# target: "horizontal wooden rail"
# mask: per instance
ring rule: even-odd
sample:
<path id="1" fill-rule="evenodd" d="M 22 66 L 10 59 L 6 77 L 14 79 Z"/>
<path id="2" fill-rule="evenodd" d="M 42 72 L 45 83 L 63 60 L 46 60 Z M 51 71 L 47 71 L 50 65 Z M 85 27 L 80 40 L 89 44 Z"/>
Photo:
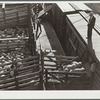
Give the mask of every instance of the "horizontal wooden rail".
<path id="1" fill-rule="evenodd" d="M 17 5 L 19 6 L 7 7 L 5 8 L 5 12 L 6 10 L 7 12 L 12 10 L 13 9 L 19 9 L 19 11 L 22 7 L 22 9 L 27 8 L 27 5 Z"/>
<path id="2" fill-rule="evenodd" d="M 25 79 L 25 78 L 19 81 L 18 83 L 20 84 L 31 81 L 37 78 L 41 78 L 38 76 L 33 76 L 35 77 L 30 77 L 29 79 L 29 77 Z"/>
<path id="3" fill-rule="evenodd" d="M 15 90 L 16 88 L 16 86 L 12 86 L 10 87 L 9 87 L 1 89 L 0 90 Z"/>
<path id="4" fill-rule="evenodd" d="M 25 74 L 25 72 L 30 73 L 28 72 L 32 72 L 33 69 L 37 67 L 38 67 L 39 70 L 39 64 L 35 64 L 31 65 L 25 66 L 21 68 L 17 68 L 16 70 L 20 76 L 21 73 Z M 8 71 L 0 73 L 0 76 L 5 75 L 2 77 L 0 77 L 0 79 L 5 79 L 5 78 L 10 76 L 10 71 Z M 5 70 L 4 68 L 3 70 Z M 2 70 L 1 69 L 1 71 L 2 71 Z"/>
<path id="5" fill-rule="evenodd" d="M 44 68 L 46 66 L 54 67 L 57 67 L 57 65 L 56 65 L 44 64 Z"/>
<path id="6" fill-rule="evenodd" d="M 39 65 L 40 64 L 36 64 L 32 65 L 29 65 L 31 66 L 24 67 L 17 69 L 17 71 L 21 71 L 33 68 L 34 67 L 38 67 Z"/>
<path id="7" fill-rule="evenodd" d="M 68 74 L 68 71 L 48 71 L 48 73 L 57 74 Z"/>
<path id="8" fill-rule="evenodd" d="M 0 39 L 0 41 L 7 41 L 18 40 L 22 40 L 29 39 L 29 37 L 20 37 L 18 38 L 4 38 Z"/>
<path id="9" fill-rule="evenodd" d="M 3 44 L 5 43 L 0 43 L 0 47 L 5 46 L 11 46 L 16 45 L 14 46 L 19 45 L 20 46 L 21 45 L 25 45 L 25 42 L 24 42 L 20 41 L 22 42 L 12 43 L 8 43 L 10 42 Z"/>
<path id="10" fill-rule="evenodd" d="M 48 71 L 48 73 L 57 74 L 62 74 L 75 75 L 79 75 L 86 74 L 86 70 L 85 72 L 75 72 L 63 71 Z"/>
<path id="11" fill-rule="evenodd" d="M 69 59 L 75 59 L 80 58 L 78 56 L 74 57 L 76 56 L 64 56 L 60 55 L 58 56 L 46 56 L 44 57 L 56 58 Z"/>
<path id="12" fill-rule="evenodd" d="M 17 65 L 17 67 L 21 66 L 25 67 L 26 64 L 26 66 L 30 64 L 34 64 L 39 62 L 39 60 L 35 60 L 27 62 Z"/>
<path id="13" fill-rule="evenodd" d="M 39 74 L 41 71 L 41 70 L 38 71 L 33 73 L 29 73 L 25 75 L 22 75 L 15 77 L 19 79 L 32 76 Z"/>
<path id="14" fill-rule="evenodd" d="M 10 82 L 12 83 L 2 84 L 1 83 L 0 89 L 1 89 L 8 87 L 16 85 L 15 84 L 15 82 Z"/>
<path id="15" fill-rule="evenodd" d="M 50 60 L 44 59 L 44 61 L 51 62 L 55 62 L 56 63 L 60 61 L 58 60 L 52 60 L 54 61 Z M 61 60 L 61 61 L 70 62 L 72 62 L 74 60 L 62 59 Z"/>
<path id="16" fill-rule="evenodd" d="M 13 82 L 15 80 L 14 76 L 13 78 L 9 78 L 5 80 L 0 80 L 0 84 L 3 84 Z"/>
<path id="17" fill-rule="evenodd" d="M 27 87 L 25 86 L 33 85 L 35 83 L 40 82 L 40 74 L 41 70 L 38 71 L 33 73 L 25 74 L 27 75 L 22 75 L 11 78 L 9 78 L 5 80 L 0 80 L 0 90 L 9 90 L 16 89 L 16 84 L 18 85 L 18 88 Z M 16 81 L 16 79 L 18 83 L 15 83 Z M 38 80 L 37 81 L 37 79 L 38 79 Z"/>
<path id="18" fill-rule="evenodd" d="M 16 60 L 18 61 L 8 63 L 2 64 L 0 64 L 0 66 L 4 67 L 6 65 L 10 65 L 15 63 L 16 62 L 23 62 L 30 61 L 40 58 L 37 56 L 33 56 L 35 57 L 30 57 L 20 60 Z M 0 69 L 0 71 L 5 70 L 5 68 L 1 68 L 3 69 Z M 33 62 L 35 62 L 34 60 Z"/>
<path id="19" fill-rule="evenodd" d="M 19 88 L 23 88 L 24 86 L 24 88 L 30 85 L 34 85 L 32 84 L 39 82 L 39 80 L 36 80 L 36 81 L 24 83 L 25 84 L 21 84 L 20 83 Z"/>
<path id="20" fill-rule="evenodd" d="M 11 50 L 15 50 L 15 48 L 21 48 L 25 47 L 25 45 L 21 45 L 19 46 L 13 46 L 1 47 L 0 50 L 2 50 L 7 51 L 8 49 Z"/>
<path id="21" fill-rule="evenodd" d="M 6 72 L 4 72 L 0 73 L 0 76 L 3 75 L 7 75 L 11 72 L 8 71 Z M 2 77 L 0 77 L 0 78 L 1 78 Z"/>
<path id="22" fill-rule="evenodd" d="M 24 71 L 20 71 L 19 70 L 18 75 L 22 76 L 20 75 L 24 75 L 28 73 L 32 73 L 34 69 L 35 70 L 36 68 L 33 69 L 32 67 L 31 69 L 23 70 Z M 35 72 L 36 72 L 37 71 L 35 71 Z"/>

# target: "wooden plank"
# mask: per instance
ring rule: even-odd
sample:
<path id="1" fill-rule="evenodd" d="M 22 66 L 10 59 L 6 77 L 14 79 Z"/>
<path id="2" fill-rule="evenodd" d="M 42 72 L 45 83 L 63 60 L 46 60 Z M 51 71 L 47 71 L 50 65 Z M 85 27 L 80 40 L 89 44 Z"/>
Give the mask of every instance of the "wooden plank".
<path id="1" fill-rule="evenodd" d="M 68 74 L 68 72 L 66 71 L 49 71 L 48 69 L 48 73 L 55 74 Z"/>
<path id="2" fill-rule="evenodd" d="M 11 16 L 7 16 L 6 19 L 7 21 L 16 20 L 18 20 L 16 18 L 18 17 L 15 15 Z"/>
<path id="3" fill-rule="evenodd" d="M 9 73 L 9 71 L 5 72 L 0 73 L 0 76 L 3 75 L 8 75 Z M 1 71 L 3 70 L 2 68 Z M 5 77 L 6 77 L 7 76 L 5 76 Z M 3 77 L 0 77 L 1 78 Z"/>
<path id="4" fill-rule="evenodd" d="M 17 5 L 19 6 L 7 7 L 6 6 L 5 11 L 9 11 L 15 9 L 17 9 L 18 10 L 27 8 L 27 5 Z"/>
<path id="5" fill-rule="evenodd" d="M 53 5 L 48 6 L 45 10 L 43 10 L 39 13 L 38 18 L 40 18 L 42 16 L 51 9 L 52 9 Z"/>
<path id="6" fill-rule="evenodd" d="M 9 78 L 5 80 L 0 80 L 0 84 L 4 84 L 12 82 L 16 81 L 15 80 L 14 76 L 13 78 Z"/>
<path id="7" fill-rule="evenodd" d="M 33 64 L 35 65 L 31 65 L 26 67 L 19 68 L 18 71 L 20 71 L 30 69 L 36 67 L 40 66 L 38 65 L 40 64 Z"/>
<path id="8" fill-rule="evenodd" d="M 73 48 L 76 53 L 76 46 L 75 48 L 74 44 L 70 38 L 69 39 L 69 40 L 71 44 L 71 45 Z"/>
<path id="9" fill-rule="evenodd" d="M 25 79 L 20 80 L 18 83 L 21 84 L 34 80 L 37 80 L 35 79 L 39 78 L 39 74 L 38 76 L 30 77 L 29 77 Z"/>
<path id="10" fill-rule="evenodd" d="M 15 82 L 10 82 L 12 83 L 2 84 L 0 85 L 0 89 L 1 89 L 8 87 L 16 85 L 15 84 Z"/>
<path id="11" fill-rule="evenodd" d="M 19 85 L 19 88 L 21 88 L 29 86 L 34 84 L 40 81 L 38 80 L 36 80 L 32 82 L 29 82 Z"/>
<path id="12" fill-rule="evenodd" d="M 9 87 L 1 89 L 2 90 L 16 90 L 16 86 L 13 86 Z"/>
<path id="13" fill-rule="evenodd" d="M 38 74 L 39 76 L 39 73 L 42 71 L 40 70 L 38 71 L 33 73 L 29 73 L 25 75 L 26 74 L 22 75 L 16 77 L 18 80 L 23 78 L 33 76 Z"/>
<path id="14" fill-rule="evenodd" d="M 97 77 L 99 76 L 95 76 L 94 80 L 93 81 L 93 87 L 95 87 L 94 91 L 95 89 L 97 90 L 98 89 L 99 91 L 100 87 L 99 82 L 98 83 L 98 78 Z M 98 88 L 96 88 L 96 87 L 97 87 Z"/>
<path id="15" fill-rule="evenodd" d="M 21 21 L 19 22 L 21 23 L 14 22 L 16 23 L 5 23 L 7 24 L 1 23 L 0 25 L 0 29 L 11 28 L 18 26 L 19 28 L 19 24 L 22 28 L 22 26 L 26 26 L 24 27 L 28 26 L 28 23 L 23 20 Z"/>
<path id="16" fill-rule="evenodd" d="M 53 55 L 49 56 L 44 56 L 47 57 L 55 58 L 68 59 L 77 59 L 79 57 L 77 56 L 69 56 L 57 55 L 51 56 Z"/>
<path id="17" fill-rule="evenodd" d="M 52 63 L 50 64 L 44 64 L 44 68 L 46 66 L 47 67 L 48 66 L 53 67 L 57 67 L 57 65 L 52 65 Z"/>
<path id="18" fill-rule="evenodd" d="M 6 38 L 0 39 L 0 41 L 7 41 L 18 40 L 22 40 L 29 39 L 29 37 L 21 37 L 19 38 Z"/>
<path id="19" fill-rule="evenodd" d="M 1 46 L 0 50 L 2 48 L 7 48 L 20 47 L 24 47 L 26 45 L 24 44 L 17 44 L 11 45 L 7 44 L 9 45 L 5 44 L 7 45 L 0 45 Z"/>
<path id="20" fill-rule="evenodd" d="M 9 45 L 7 46 L 16 45 L 25 45 L 25 42 L 23 41 L 19 42 L 15 43 L 17 42 L 13 43 L 15 42 L 11 43 L 7 42 L 9 43 L 0 43 L 0 46 L 5 46 Z"/>
<path id="21" fill-rule="evenodd" d="M 82 71 L 84 72 L 70 72 L 67 74 L 72 75 L 82 75 L 86 74 L 86 71 Z"/>
<path id="22" fill-rule="evenodd" d="M 30 73 L 32 73 L 35 68 L 30 68 L 32 69 L 22 70 L 24 71 L 19 71 L 18 73 L 19 77 L 20 75 L 24 75 Z"/>
<path id="23" fill-rule="evenodd" d="M 30 61 L 31 60 L 38 59 L 38 56 L 33 56 L 35 57 L 29 57 L 21 60 L 17 60 L 17 62 L 21 62 Z M 11 63 L 0 64 L 0 66 L 1 66 L 4 67 L 2 66 L 13 64 L 15 62 L 9 62 Z M 0 71 L 4 70 L 6 69 L 1 69 Z M 1 73 L 0 72 L 0 74 L 1 74 Z"/>
<path id="24" fill-rule="evenodd" d="M 69 62 L 67 63 L 71 62 L 70 63 L 74 60 L 62 59 L 60 61 L 65 62 Z M 53 61 L 49 60 L 44 60 L 45 63 L 45 61 L 48 62 L 53 62 Z M 54 60 L 55 63 L 59 62 L 59 60 L 56 60 L 55 62 Z"/>
<path id="25" fill-rule="evenodd" d="M 3 50 L 4 48 L 4 51 L 8 51 L 8 49 L 12 51 L 13 50 L 15 50 L 15 48 L 22 48 L 26 46 L 24 45 L 25 46 L 20 45 L 22 46 L 15 46 L 5 47 L 1 47 L 0 50 Z"/>
<path id="26" fill-rule="evenodd" d="M 35 64 L 39 62 L 39 60 L 33 60 L 35 61 L 31 61 L 23 63 L 17 66 L 17 67 L 21 65 L 24 67 L 31 64 Z"/>

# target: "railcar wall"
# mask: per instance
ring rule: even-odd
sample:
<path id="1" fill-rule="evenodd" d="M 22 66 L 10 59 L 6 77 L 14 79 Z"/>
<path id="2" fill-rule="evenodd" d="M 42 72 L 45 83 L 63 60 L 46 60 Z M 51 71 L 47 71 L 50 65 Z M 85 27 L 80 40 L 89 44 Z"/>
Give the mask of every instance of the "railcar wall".
<path id="1" fill-rule="evenodd" d="M 82 39 L 81 35 L 80 37 L 77 31 L 73 26 L 66 16 L 66 14 L 62 12 L 60 8 L 55 4 L 55 6 L 53 8 L 50 13 L 51 14 L 50 18 L 51 16 L 51 23 L 59 39 L 66 54 L 66 55 L 70 55 L 77 56 L 77 55 L 83 60 L 81 61 L 85 61 L 86 59 L 87 52 L 86 50 L 86 46 L 83 40 Z"/>
<path id="2" fill-rule="evenodd" d="M 50 12 L 51 23 L 59 39 L 66 54 L 66 55 L 71 56 L 79 56 L 81 61 L 85 63 L 89 61 L 88 57 L 89 57 L 93 60 L 96 61 L 95 57 L 93 56 L 92 51 L 87 48 L 87 44 L 86 43 L 81 36 L 79 32 L 75 28 L 68 18 L 65 13 L 63 13 L 59 7 L 55 4 L 55 5 L 51 11 Z M 97 67 L 96 71 L 94 75 L 94 77 L 92 77 L 92 88 L 90 88 L 96 90 L 100 89 L 100 84 L 99 86 L 100 81 L 99 74 L 99 63 L 97 63 L 96 67 L 97 65 Z M 90 66 L 89 69 L 87 70 L 90 70 Z"/>
<path id="3" fill-rule="evenodd" d="M 65 30 L 66 20 L 65 22 L 66 17 L 65 14 L 63 14 L 60 8 L 59 8 L 55 3 L 53 7 L 50 11 L 50 22 L 52 25 L 54 29 L 57 34 L 57 38 L 58 36 L 60 43 L 61 41 L 62 47 L 65 47 L 64 46 L 64 40 L 63 42 L 65 35 Z M 63 48 L 63 49 L 64 49 L 65 48 Z"/>

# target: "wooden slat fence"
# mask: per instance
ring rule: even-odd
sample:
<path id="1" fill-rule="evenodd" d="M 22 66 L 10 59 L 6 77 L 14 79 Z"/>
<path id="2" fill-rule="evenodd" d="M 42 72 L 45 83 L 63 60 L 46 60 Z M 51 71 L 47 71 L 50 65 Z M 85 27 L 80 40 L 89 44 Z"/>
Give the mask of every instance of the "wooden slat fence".
<path id="1" fill-rule="evenodd" d="M 22 62 L 22 64 L 16 66 L 16 70 L 15 68 L 14 71 L 16 74 L 14 77 L 10 77 L 10 71 L 6 71 L 4 68 L 0 71 L 4 71 L 5 72 L 1 72 L 0 75 L 0 89 L 3 90 L 26 90 L 30 89 L 28 90 L 33 89 L 33 90 L 36 89 L 34 90 L 40 89 L 40 77 L 41 69 L 39 67 L 39 58 L 38 56 L 34 56 L 34 57 L 25 58 L 25 59 L 17 61 L 17 63 L 20 62 Z M 9 65 L 16 63 L 14 61 L 13 63 L 9 63 L 0 65 L 1 66 L 3 67 Z"/>
<path id="2" fill-rule="evenodd" d="M 0 23 L 0 28 L 4 28 L 12 26 L 13 27 L 15 27 L 17 25 L 28 25 L 28 4 L 20 5 L 21 4 L 17 5 L 16 7 L 16 5 L 12 7 L 10 6 L 6 6 L 6 8 L 2 10 L 1 8 L 0 13 L 0 21 L 1 25 Z"/>
<path id="3" fill-rule="evenodd" d="M 21 38 L 4 38 L 0 39 L 1 43 L 0 44 L 0 50 L 3 51 L 1 50 L 5 51 L 10 50 L 15 50 L 15 48 L 25 48 L 26 46 L 27 45 L 28 45 L 26 41 L 30 38 L 28 37 L 23 37 Z M 9 42 L 10 40 L 11 42 Z M 21 40 L 21 41 L 20 42 L 20 40 Z M 2 41 L 3 41 L 3 42 L 2 43 Z M 13 41 L 14 42 L 12 42 L 12 41 Z"/>
<path id="4" fill-rule="evenodd" d="M 63 70 L 59 70 L 60 67 L 62 69 L 63 65 L 71 64 L 72 62 L 77 60 L 80 57 L 75 56 L 77 57 L 73 56 L 44 56 L 44 61 L 45 77 L 45 81 L 44 81 L 46 89 L 49 90 L 70 90 L 79 89 L 77 90 L 82 89 L 82 90 L 86 89 L 90 89 L 90 85 L 89 87 L 90 83 L 88 82 L 90 82 L 89 78 L 87 76 L 86 71 L 81 72 L 79 71 L 74 72 L 70 72 L 70 70 L 66 71 Z"/>

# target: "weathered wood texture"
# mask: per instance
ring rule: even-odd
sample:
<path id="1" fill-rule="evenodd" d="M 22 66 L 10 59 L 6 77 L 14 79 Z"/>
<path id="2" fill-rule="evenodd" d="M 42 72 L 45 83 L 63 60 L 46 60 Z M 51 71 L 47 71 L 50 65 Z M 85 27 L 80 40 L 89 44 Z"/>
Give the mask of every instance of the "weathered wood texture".
<path id="1" fill-rule="evenodd" d="M 33 56 L 35 57 L 26 58 L 22 60 L 17 61 L 17 63 L 20 62 L 22 62 L 22 64 L 16 66 L 16 69 L 14 71 L 17 73 L 14 77 L 10 77 L 10 71 L 5 72 L 1 73 L 0 74 L 0 90 L 27 90 L 25 89 L 29 90 L 27 89 L 31 90 L 30 89 L 34 90 L 35 88 L 35 90 L 39 89 L 40 77 L 41 69 L 39 67 L 39 57 L 37 56 Z M 2 67 L 11 65 L 12 64 L 14 63 L 7 63 L 9 64 L 1 65 Z M 6 69 L 2 69 L 2 71 L 4 70 Z"/>
<path id="2" fill-rule="evenodd" d="M 10 27 L 14 27 L 18 25 L 27 25 L 28 23 L 28 5 L 27 7 L 28 4 L 19 5 L 21 4 L 17 5 L 11 6 L 9 5 L 8 7 L 7 5 L 5 9 L 0 9 L 0 28 Z"/>
<path id="3" fill-rule="evenodd" d="M 74 71 L 70 72 L 70 70 L 64 71 L 63 68 L 63 64 L 69 64 L 73 62 L 73 60 L 75 60 L 79 57 L 69 56 L 71 57 L 67 56 L 45 56 L 48 58 L 48 62 L 46 65 L 45 61 L 46 57 L 44 60 L 44 66 L 46 66 L 48 67 L 45 67 L 46 71 L 45 69 L 45 75 L 46 79 L 45 84 L 47 90 L 75 90 L 73 89 L 80 90 L 85 90 L 90 89 L 90 81 L 88 77 L 87 78 L 87 74 L 86 71 Z M 57 57 L 57 61 L 56 59 Z M 46 61 L 47 63 L 47 60 Z M 48 66 L 47 65 L 48 63 Z"/>
<path id="4" fill-rule="evenodd" d="M 63 47 L 65 48 L 67 56 L 68 55 L 74 55 L 74 56 L 78 55 L 81 59 L 81 61 L 85 62 L 89 61 L 88 60 L 89 55 L 94 61 L 95 62 L 97 62 L 96 71 L 94 75 L 93 82 L 93 89 L 100 89 L 99 82 L 100 77 L 99 72 L 99 65 L 100 67 L 99 63 L 100 57 L 99 46 L 100 48 L 99 43 L 100 45 L 99 40 L 100 37 L 99 36 L 100 31 L 99 33 L 99 20 L 100 18 L 96 16 L 95 15 L 96 19 L 96 23 L 95 27 L 93 31 L 92 41 L 93 47 L 94 50 L 88 48 L 88 43 L 86 38 L 87 36 L 87 22 L 89 18 L 87 13 L 86 12 L 87 6 L 86 9 L 84 7 L 86 6 L 81 6 L 80 8 L 80 5 L 74 3 L 74 4 L 70 5 L 73 6 L 73 10 L 72 8 L 68 9 L 71 11 L 69 12 L 76 10 L 75 13 L 67 13 L 67 8 L 63 6 L 63 3 L 62 6 L 59 4 L 61 6 L 56 6 L 52 9 L 51 14 L 52 21 L 51 22 L 53 25 L 56 33 L 59 39 L 64 45 Z M 65 23 L 65 24 L 59 19 L 63 19 Z M 60 28 L 60 25 L 63 26 L 63 29 Z M 57 31 L 60 30 L 60 32 Z M 66 13 L 66 18 L 65 16 Z M 58 22 L 60 23 L 55 23 Z M 65 32 L 64 30 L 65 27 Z M 90 8 L 89 10 L 91 10 Z M 62 37 L 62 41 L 61 39 Z M 89 68 L 88 70 L 90 70 Z M 56 16 L 58 17 L 55 17 Z"/>

